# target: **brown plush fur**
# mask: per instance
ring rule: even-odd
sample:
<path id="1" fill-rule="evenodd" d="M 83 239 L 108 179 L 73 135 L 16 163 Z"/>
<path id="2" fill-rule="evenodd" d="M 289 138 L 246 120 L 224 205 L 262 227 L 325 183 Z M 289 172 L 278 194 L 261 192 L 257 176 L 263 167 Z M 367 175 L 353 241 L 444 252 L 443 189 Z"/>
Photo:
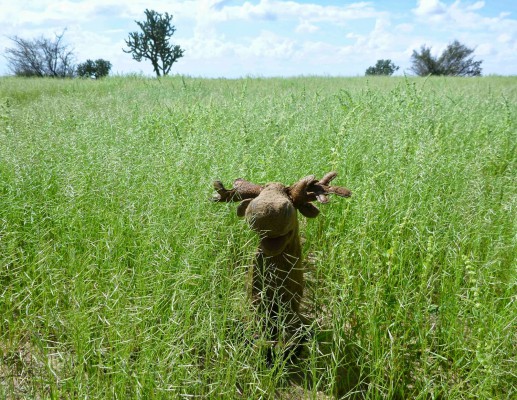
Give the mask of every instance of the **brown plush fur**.
<path id="1" fill-rule="evenodd" d="M 352 193 L 346 188 L 329 186 L 328 183 L 336 176 L 336 172 L 331 172 L 318 181 L 313 176 L 309 176 L 288 187 L 280 183 L 272 183 L 261 186 L 239 179 L 234 182 L 234 189 L 226 190 L 220 181 L 213 182 L 217 195 L 213 201 L 241 201 L 237 210 L 238 216 L 245 217 L 251 229 L 259 235 L 260 242 L 252 274 L 252 301 L 265 317 L 268 329 L 276 336 L 276 326 L 280 317 L 287 330 L 293 332 L 302 326 L 304 319 L 300 313 L 300 304 L 303 296 L 304 282 L 301 247 L 297 215 L 297 210 L 307 217 L 314 218 L 319 214 L 319 210 L 311 203 L 316 200 L 322 203 L 328 202 L 327 195 L 331 193 L 348 198 Z"/>
<path id="2" fill-rule="evenodd" d="M 274 324 L 279 315 L 283 317 L 289 329 L 297 329 L 302 321 L 300 314 L 300 303 L 303 295 L 304 279 L 301 259 L 302 255 L 297 216 L 297 212 L 286 192 L 286 187 L 280 184 L 275 183 L 267 185 L 258 196 L 250 202 L 245 211 L 245 216 L 251 228 L 259 234 L 260 242 L 252 277 L 252 300 L 254 305 L 265 314 L 267 320 Z"/>

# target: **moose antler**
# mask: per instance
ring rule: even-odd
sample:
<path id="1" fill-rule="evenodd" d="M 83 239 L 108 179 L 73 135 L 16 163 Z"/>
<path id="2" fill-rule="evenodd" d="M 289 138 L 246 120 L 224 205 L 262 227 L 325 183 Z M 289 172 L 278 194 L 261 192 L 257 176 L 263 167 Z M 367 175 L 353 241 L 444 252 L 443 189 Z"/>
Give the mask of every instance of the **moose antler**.
<path id="1" fill-rule="evenodd" d="M 295 205 L 299 205 L 315 201 L 322 203 L 328 203 L 328 194 L 335 194 L 341 197 L 350 197 L 352 193 L 348 188 L 336 186 L 330 186 L 329 183 L 337 176 L 337 172 L 331 171 L 318 181 L 314 175 L 310 175 L 290 186 L 287 190 Z M 214 181 L 213 186 L 217 193 L 212 199 L 215 202 L 229 202 L 255 198 L 259 195 L 263 188 L 263 186 L 252 183 L 241 178 L 237 178 L 233 183 L 233 188 L 228 190 L 224 186 L 220 180 Z"/>
<path id="2" fill-rule="evenodd" d="M 337 172 L 333 171 L 324 175 L 323 179 L 316 180 L 314 175 L 307 176 L 296 183 L 287 188 L 290 197 L 294 205 L 304 216 L 312 218 L 316 217 L 319 213 L 319 209 L 310 202 L 317 201 L 321 203 L 328 203 L 329 200 L 327 196 L 329 194 L 335 194 L 342 197 L 350 197 L 352 193 L 349 189 L 337 186 L 330 186 L 329 183 L 337 176 Z"/>
<path id="3" fill-rule="evenodd" d="M 258 196 L 263 188 L 263 187 L 244 180 L 241 178 L 237 178 L 233 183 L 233 189 L 228 190 L 224 187 L 221 181 L 214 181 L 213 186 L 217 193 L 212 199 L 215 202 L 224 202 L 241 201 L 241 200 L 254 198 Z"/>
<path id="4" fill-rule="evenodd" d="M 350 197 L 352 193 L 350 190 L 344 187 L 328 185 L 337 176 L 337 172 L 331 171 L 323 176 L 321 180 L 316 180 L 314 174 L 303 178 L 291 186 L 285 188 L 285 191 L 291 200 L 293 204 L 304 216 L 312 218 L 316 217 L 319 213 L 319 209 L 310 202 L 316 201 L 323 203 L 329 203 L 328 194 L 334 194 L 343 197 Z M 239 216 L 243 216 L 245 210 L 251 199 L 255 198 L 259 196 L 264 187 L 247 181 L 241 178 L 239 178 L 234 181 L 232 189 L 226 189 L 220 180 L 212 183 L 217 194 L 211 199 L 216 202 L 222 202 L 243 201 L 237 211 Z"/>
<path id="5" fill-rule="evenodd" d="M 330 186 L 329 183 L 337 176 L 337 172 L 333 171 L 325 174 L 323 178 L 317 182 L 313 182 L 313 184 L 308 186 L 308 192 L 315 195 L 317 200 L 321 203 L 326 203 L 329 201 L 327 195 L 330 194 L 335 194 L 341 197 L 349 197 L 353 194 L 350 190 L 344 187 L 336 186 Z"/>

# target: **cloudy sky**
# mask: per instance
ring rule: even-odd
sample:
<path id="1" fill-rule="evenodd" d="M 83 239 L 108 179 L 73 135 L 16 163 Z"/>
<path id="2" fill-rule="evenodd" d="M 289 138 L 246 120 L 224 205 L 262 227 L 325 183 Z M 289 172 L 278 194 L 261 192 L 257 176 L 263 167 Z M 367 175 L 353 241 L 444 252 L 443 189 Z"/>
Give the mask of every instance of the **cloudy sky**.
<path id="1" fill-rule="evenodd" d="M 184 57 L 175 64 L 172 72 L 194 76 L 213 77 L 326 75 L 354 76 L 363 75 L 365 70 L 379 59 L 390 59 L 400 66 L 399 75 L 409 71 L 411 52 L 425 44 L 432 47 L 434 53 L 440 52 L 455 39 L 475 49 L 475 58 L 483 60 L 483 74 L 517 75 L 517 0 L 478 1 L 474 0 L 441 1 L 437 0 L 364 1 L 330 0 L 127 0 L 0 0 L 0 53 L 13 44 L 8 37 L 16 35 L 28 39 L 44 36 L 51 37 L 67 28 L 64 38 L 75 50 L 77 61 L 101 58 L 112 61 L 114 73 L 140 73 L 152 75 L 152 69 L 149 62 L 138 63 L 122 51 L 129 32 L 139 30 L 134 20 L 143 20 L 145 8 L 171 13 L 177 30 L 171 41 L 186 50 Z M 0 75 L 9 74 L 5 58 L 0 55 Z"/>

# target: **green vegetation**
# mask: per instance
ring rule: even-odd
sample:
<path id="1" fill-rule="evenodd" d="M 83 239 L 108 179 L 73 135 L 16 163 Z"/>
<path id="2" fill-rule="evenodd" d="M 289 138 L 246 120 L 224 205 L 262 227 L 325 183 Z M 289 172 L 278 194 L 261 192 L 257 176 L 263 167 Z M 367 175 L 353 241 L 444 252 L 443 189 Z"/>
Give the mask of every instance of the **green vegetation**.
<path id="1" fill-rule="evenodd" d="M 516 265 L 517 245 L 517 78 L 324 78 L 209 80 L 175 77 L 157 80 L 131 76 L 100 80 L 0 79 L 0 397 L 107 398 L 326 398 L 337 396 L 375 399 L 416 398 L 514 398 L 517 393 Z M 229 183 L 239 176 L 258 183 L 271 181 L 292 182 L 310 173 L 320 176 L 333 168 L 340 173 L 334 183 L 351 188 L 354 197 L 322 206 L 322 215 L 313 221 L 300 217 L 308 275 L 307 311 L 316 317 L 312 335 L 300 359 L 290 364 L 278 356 L 270 368 L 246 299 L 246 277 L 256 246 L 256 237 L 236 215 L 235 204 L 211 204 L 213 179 Z"/>
<path id="2" fill-rule="evenodd" d="M 474 57 L 470 55 L 474 52 L 474 48 L 470 48 L 456 40 L 449 44 L 439 57 L 431 55 L 431 47 L 422 46 L 419 52 L 414 50 L 411 57 L 412 65 L 411 70 L 418 76 L 438 75 L 453 76 L 481 76 L 481 67 L 482 61 L 474 61 Z"/>
<path id="3" fill-rule="evenodd" d="M 368 68 L 365 72 L 365 76 L 381 75 L 385 75 L 390 76 L 400 68 L 396 65 L 389 59 L 378 59 L 376 65 Z"/>
<path id="4" fill-rule="evenodd" d="M 126 53 L 131 53 L 134 60 L 141 62 L 143 58 L 148 59 L 152 64 L 157 77 L 168 75 L 173 65 L 179 58 L 183 57 L 184 50 L 178 45 L 173 45 L 170 41 L 176 30 L 175 26 L 171 24 L 173 16 L 168 14 L 166 11 L 164 15 L 153 10 L 145 9 L 146 21 L 135 21 L 142 32 L 133 32 L 129 33 L 129 37 L 125 42 L 129 49 L 122 49 Z"/>
<path id="5" fill-rule="evenodd" d="M 76 66 L 76 73 L 78 77 L 87 78 L 93 78 L 97 79 L 108 76 L 112 66 L 110 62 L 106 60 L 102 59 L 92 60 L 88 59 L 88 60 Z"/>

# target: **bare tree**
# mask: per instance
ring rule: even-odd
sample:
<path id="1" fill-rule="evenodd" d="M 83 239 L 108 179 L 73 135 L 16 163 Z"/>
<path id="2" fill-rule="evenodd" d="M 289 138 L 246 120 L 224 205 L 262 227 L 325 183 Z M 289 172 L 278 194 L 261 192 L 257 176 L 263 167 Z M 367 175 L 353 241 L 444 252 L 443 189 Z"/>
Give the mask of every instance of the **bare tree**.
<path id="1" fill-rule="evenodd" d="M 31 40 L 24 39 L 17 36 L 8 38 L 14 43 L 14 47 L 6 49 L 5 56 L 8 62 L 8 67 L 16 76 L 35 77 L 73 77 L 75 69 L 73 51 L 63 40 L 66 29 L 61 34 L 57 35 L 54 40 L 43 37 Z"/>

